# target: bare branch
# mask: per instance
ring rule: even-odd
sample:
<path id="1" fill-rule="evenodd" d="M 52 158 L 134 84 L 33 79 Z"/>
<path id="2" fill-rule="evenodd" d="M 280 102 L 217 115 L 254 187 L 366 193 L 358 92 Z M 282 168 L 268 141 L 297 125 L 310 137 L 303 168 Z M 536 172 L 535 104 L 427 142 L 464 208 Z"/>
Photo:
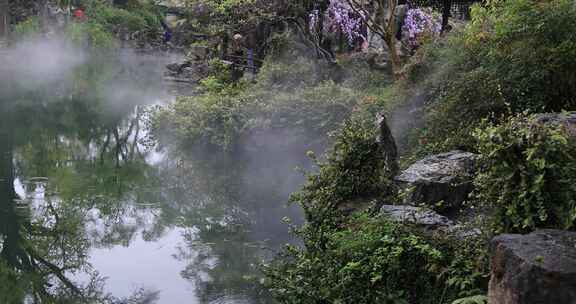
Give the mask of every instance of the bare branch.
<path id="1" fill-rule="evenodd" d="M 81 290 L 77 287 L 63 274 L 64 270 L 61 268 L 57 266 L 46 260 L 37 254 L 31 249 L 30 248 L 29 253 L 31 258 L 36 260 L 38 261 L 45 266 L 50 270 L 52 274 L 56 275 L 58 278 L 63 284 L 77 295 L 81 295 Z"/>

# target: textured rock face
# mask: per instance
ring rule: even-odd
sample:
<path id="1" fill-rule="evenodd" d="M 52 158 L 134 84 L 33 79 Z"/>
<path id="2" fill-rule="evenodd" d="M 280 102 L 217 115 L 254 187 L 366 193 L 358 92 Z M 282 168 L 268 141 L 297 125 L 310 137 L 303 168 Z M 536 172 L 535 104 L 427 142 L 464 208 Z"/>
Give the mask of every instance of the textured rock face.
<path id="1" fill-rule="evenodd" d="M 435 205 L 440 202 L 443 202 L 445 207 L 458 207 L 461 203 L 467 199 L 468 195 L 472 189 L 471 181 L 474 171 L 477 155 L 472 153 L 456 151 L 430 156 L 415 163 L 405 170 L 398 176 L 394 179 L 408 191 L 405 203 L 411 205 L 420 204 Z"/>
<path id="2" fill-rule="evenodd" d="M 541 230 L 527 235 L 501 235 L 492 240 L 492 270 L 489 288 L 489 304 L 576 304 L 576 232 L 553 230 Z"/>
<path id="3" fill-rule="evenodd" d="M 479 229 L 473 228 L 456 223 L 445 216 L 443 216 L 434 211 L 427 209 L 418 207 L 402 205 L 383 205 L 380 210 L 380 214 L 395 222 L 415 224 L 426 229 L 426 230 L 439 232 L 452 235 L 458 239 L 463 239 L 479 237 L 482 233 Z"/>
<path id="4" fill-rule="evenodd" d="M 550 113 L 540 114 L 536 116 L 536 122 L 539 123 L 553 125 L 558 126 L 556 125 L 561 125 L 569 136 L 576 139 L 576 112 L 568 112 L 566 113 Z"/>
<path id="5" fill-rule="evenodd" d="M 177 82 L 182 82 L 194 84 L 199 82 L 200 80 L 208 75 L 210 67 L 209 67 L 208 63 L 200 61 L 181 61 L 183 62 L 173 63 L 166 66 L 167 72 L 166 70 L 165 76 L 166 80 Z"/>
<path id="6" fill-rule="evenodd" d="M 190 46 L 187 55 L 187 57 L 193 61 L 204 61 L 209 59 L 210 57 L 211 50 L 209 47 L 205 46 Z"/>
<path id="7" fill-rule="evenodd" d="M 362 199 L 358 198 L 360 199 L 355 199 L 341 202 L 337 205 L 337 209 L 343 214 L 347 216 L 352 214 L 356 212 L 360 212 L 369 210 L 369 209 L 377 204 L 377 201 L 368 199 Z"/>
<path id="8" fill-rule="evenodd" d="M 163 6 L 171 8 L 185 8 L 186 6 L 186 1 L 184 0 L 159 0 L 155 1 L 157 5 Z"/>
<path id="9" fill-rule="evenodd" d="M 423 226 L 432 227 L 452 226 L 453 222 L 446 217 L 439 214 L 433 211 L 411 206 L 395 205 L 383 205 L 380 210 L 381 214 L 388 216 L 392 220 L 398 222 L 408 222 Z"/>
<path id="10" fill-rule="evenodd" d="M 377 119 L 376 123 L 379 131 L 377 140 L 381 148 L 390 171 L 391 176 L 395 176 L 399 171 L 398 160 L 398 156 L 397 147 L 394 138 L 388 125 L 385 115 L 381 113 L 377 115 Z"/>

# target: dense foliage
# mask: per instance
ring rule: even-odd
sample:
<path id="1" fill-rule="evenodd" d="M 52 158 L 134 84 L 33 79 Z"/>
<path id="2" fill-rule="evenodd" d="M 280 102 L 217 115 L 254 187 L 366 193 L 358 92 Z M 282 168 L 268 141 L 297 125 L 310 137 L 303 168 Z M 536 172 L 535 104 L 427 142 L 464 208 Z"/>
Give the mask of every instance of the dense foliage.
<path id="1" fill-rule="evenodd" d="M 485 268 L 485 259 L 480 250 L 472 245 L 452 240 L 444 240 L 435 238 L 407 225 L 392 223 L 385 219 L 364 215 L 357 215 L 342 222 L 341 227 L 324 232 L 326 241 L 322 248 L 308 247 L 304 250 L 290 246 L 282 257 L 282 262 L 266 269 L 271 290 L 282 303 L 448 303 L 466 294 L 483 291 L 476 289 L 480 282 L 485 281 L 485 276 L 475 271 L 475 267 Z M 316 234 L 304 234 L 309 238 Z"/>
<path id="2" fill-rule="evenodd" d="M 490 125 L 478 131 L 475 135 L 478 141 L 478 149 L 482 156 L 483 166 L 475 181 L 477 198 L 489 206 L 494 212 L 493 223 L 497 231 L 514 232 L 525 232 L 541 228 L 576 229 L 576 144 L 561 126 L 547 126 L 536 121 L 533 117 L 529 118 L 518 116 L 508 120 L 500 125 Z"/>
<path id="3" fill-rule="evenodd" d="M 127 7 L 118 7 L 112 6 L 105 2 L 97 1 L 89 1 L 86 10 L 88 22 L 97 23 L 101 25 L 111 32 L 118 33 L 122 31 L 127 31 L 131 33 L 137 32 L 156 31 L 160 28 L 160 10 L 151 4 L 143 4 L 139 3 L 133 4 Z"/>
<path id="4" fill-rule="evenodd" d="M 572 0 L 521 0 L 493 1 L 473 8 L 471 23 L 440 39 L 426 39 L 440 35 L 438 15 L 426 9 L 409 9 L 403 28 L 413 49 L 419 50 L 403 70 L 395 46 L 388 55 L 400 80 L 390 86 L 390 76 L 367 67 L 365 54 L 336 54 L 329 65 L 318 60 L 320 45 L 330 39 L 329 34 L 341 34 L 352 50 L 359 41 L 366 42 L 366 24 L 390 46 L 396 44 L 396 15 L 385 7 L 396 7 L 397 1 L 382 0 L 356 2 L 347 0 L 317 1 L 191 0 L 183 11 L 193 29 L 202 33 L 199 44 L 210 47 L 209 75 L 200 81 L 195 95 L 183 97 L 153 113 L 152 130 L 157 139 L 193 148 L 186 151 L 207 151 L 193 167 L 196 172 L 218 168 L 203 181 L 187 180 L 185 187 L 197 182 L 225 195 L 223 185 L 242 188 L 239 151 L 262 152 L 254 139 L 302 147 L 333 145 L 324 155 L 308 154 L 318 167 L 306 176 L 308 181 L 290 199 L 305 210 L 306 224 L 295 229 L 304 246 L 289 246 L 279 259 L 264 268 L 269 289 L 281 303 L 485 303 L 486 276 L 488 245 L 484 237 L 463 237 L 447 231 L 430 232 L 406 223 L 394 223 L 377 212 L 381 203 L 394 204 L 401 200 L 393 181 L 394 176 L 380 143 L 374 121 L 377 113 L 392 111 L 396 105 L 425 110 L 423 126 L 412 145 L 413 154 L 428 154 L 457 148 L 480 153 L 480 167 L 474 182 L 476 204 L 491 213 L 492 232 L 527 232 L 539 228 L 576 229 L 576 144 L 561 127 L 545 126 L 524 113 L 556 112 L 576 109 L 576 11 Z M 120 40 L 154 40 L 160 35 L 158 8 L 134 3 L 120 8 L 98 0 L 86 4 L 87 21 L 70 23 L 65 29 L 71 40 L 93 51 L 110 50 Z M 233 62 L 225 60 L 231 37 L 240 37 L 235 48 L 266 55 L 255 81 L 232 77 Z M 113 69 L 93 63 L 75 70 L 77 93 L 97 107 L 100 86 Z M 42 31 L 40 20 L 33 18 L 18 25 L 15 30 L 23 36 Z M 0 262 L 0 279 L 7 280 L 19 275 Z M 63 181 L 75 180 L 77 176 L 69 172 L 60 176 Z M 106 129 L 107 139 L 101 158 L 106 154 L 112 130 Z M 87 83 L 96 90 L 87 95 L 81 86 Z M 115 152 L 118 168 L 120 147 Z M 210 222 L 203 213 L 200 222 Z M 219 252 L 232 255 L 225 247 Z"/>
<path id="5" fill-rule="evenodd" d="M 431 294 L 438 290 L 434 285 L 435 279 L 442 257 L 442 252 L 418 236 L 411 233 L 404 228 L 382 221 L 366 218 L 350 220 L 346 227 L 327 236 L 328 241 L 322 251 L 316 250 L 299 251 L 293 247 L 290 252 L 295 256 L 286 257 L 296 259 L 282 268 L 272 277 L 278 285 L 273 289 L 282 303 L 322 303 L 326 301 L 333 303 L 407 303 L 411 300 L 419 298 L 430 298 Z M 413 276 L 417 271 L 418 277 Z"/>
<path id="6" fill-rule="evenodd" d="M 575 217 L 574 192 L 574 143 L 558 129 L 527 123 L 524 118 L 506 118 L 522 112 L 536 113 L 575 109 L 574 41 L 576 10 L 571 2 L 563 0 L 544 2 L 527 0 L 493 1 L 486 6 L 473 8 L 473 21 L 462 29 L 456 29 L 449 37 L 424 46 L 413 58 L 404 71 L 405 78 L 395 84 L 397 94 L 390 94 L 389 98 L 402 100 L 415 107 L 426 106 L 427 113 L 417 152 L 428 153 L 460 148 L 477 151 L 482 155 L 481 171 L 475 182 L 477 198 L 491 212 L 492 232 L 526 232 L 540 227 L 572 229 Z M 466 290 L 481 293 L 486 286 L 486 260 L 487 250 L 486 243 L 462 244 L 458 247 L 440 246 L 426 235 L 414 230 L 404 234 L 406 227 L 387 230 L 390 224 L 380 222 L 377 230 L 369 222 L 378 220 L 351 220 L 337 210 L 342 202 L 370 201 L 373 197 L 393 203 L 396 193 L 387 181 L 386 167 L 369 131 L 357 120 L 352 120 L 341 130 L 333 148 L 302 190 L 293 196 L 293 200 L 305 207 L 308 223 L 298 231 L 305 244 L 305 249 L 289 248 L 285 260 L 268 269 L 271 287 L 282 302 L 295 303 L 307 299 L 312 303 L 325 301 L 347 303 L 351 302 L 368 303 L 401 300 L 418 303 L 446 303 L 468 295 L 456 303 L 484 303 L 487 298 L 460 291 Z M 382 241 L 393 237 L 398 252 L 411 255 L 412 264 L 392 259 L 385 244 L 374 245 L 373 240 Z M 378 287 L 379 276 L 371 271 L 383 265 L 375 261 L 391 263 L 376 272 L 393 281 L 411 282 L 400 286 L 388 283 Z M 423 285 L 416 279 L 429 274 L 432 265 L 443 268 L 442 276 L 437 273 Z M 423 243 L 438 254 L 419 265 Z M 395 261 L 405 267 L 406 273 L 394 273 Z M 446 291 L 442 295 L 422 292 L 439 289 Z M 457 257 L 446 263 L 444 257 Z M 415 235 L 420 242 L 409 242 Z M 458 243 L 452 238 L 449 243 Z"/>
<path id="7" fill-rule="evenodd" d="M 355 199 L 390 199 L 393 193 L 387 163 L 380 145 L 376 141 L 376 135 L 372 124 L 359 119 L 352 119 L 347 121 L 335 140 L 334 146 L 328 153 L 324 162 L 318 162 L 319 168 L 317 172 L 308 176 L 308 182 L 301 191 L 293 194 L 292 201 L 300 204 L 304 208 L 309 224 L 321 227 L 324 221 L 333 225 L 337 224 L 335 211 L 339 205 Z"/>
<path id="8" fill-rule="evenodd" d="M 374 215 L 371 207 L 377 207 L 379 202 L 393 203 L 399 199 L 391 181 L 391 171 L 381 148 L 377 142 L 373 119 L 377 111 L 382 109 L 383 105 L 368 103 L 359 105 L 357 110 L 338 133 L 333 146 L 324 159 L 316 159 L 319 169 L 308 176 L 308 181 L 303 188 L 292 196 L 291 201 L 302 206 L 308 223 L 296 230 L 304 243 L 304 248 L 289 247 L 280 258 L 265 268 L 268 279 L 268 286 L 282 303 L 323 303 L 327 301 L 335 303 L 415 303 L 446 303 L 461 297 L 484 292 L 486 285 L 486 270 L 487 262 L 484 242 L 480 239 L 461 239 L 451 236 L 436 236 L 407 225 L 390 223 L 387 219 Z M 371 215 L 354 215 L 350 217 L 348 208 L 359 210 L 366 208 Z"/>
<path id="9" fill-rule="evenodd" d="M 482 119 L 489 118 L 495 121 L 507 116 L 511 112 L 544 112 L 576 109 L 576 93 L 574 85 L 576 78 L 575 40 L 576 26 L 576 8 L 571 1 L 561 0 L 544 2 L 532 0 L 513 0 L 509 1 L 496 1 L 486 6 L 475 6 L 472 12 L 472 20 L 462 31 L 458 30 L 447 40 L 435 45 L 429 45 L 423 53 L 423 61 L 411 67 L 408 78 L 420 79 L 415 85 L 426 87 L 431 96 L 427 113 L 427 131 L 421 136 L 429 142 L 431 151 L 445 150 L 456 147 L 474 149 L 473 131 Z"/>
<path id="10" fill-rule="evenodd" d="M 178 139 L 184 142 L 200 144 L 205 143 L 227 149 L 233 148 L 242 138 L 257 130 L 280 129 L 291 129 L 301 135 L 303 140 L 307 138 L 311 141 L 315 136 L 321 136 L 336 129 L 344 118 L 349 115 L 356 98 L 353 92 L 328 82 L 314 88 L 303 90 L 298 93 L 282 92 L 273 93 L 265 91 L 254 93 L 231 94 L 230 89 L 220 93 L 208 93 L 195 97 L 187 97 L 179 98 L 175 104 L 168 108 L 161 110 L 156 118 L 156 128 L 163 130 L 172 130 Z"/>
<path id="11" fill-rule="evenodd" d="M 197 96 L 181 97 L 172 105 L 162 109 L 155 115 L 154 126 L 155 132 L 159 134 L 169 132 L 168 137 L 187 144 L 200 143 L 213 145 L 225 149 L 232 149 L 245 138 L 256 132 L 265 132 L 269 130 L 290 130 L 292 134 L 298 136 L 304 147 L 312 142 L 325 141 L 329 133 L 338 130 L 344 120 L 351 116 L 359 104 L 372 99 L 366 98 L 367 92 L 363 86 L 372 80 L 371 86 L 385 82 L 387 77 L 379 72 L 372 72 L 365 66 L 356 66 L 349 74 L 333 67 L 327 66 L 299 55 L 294 59 L 279 57 L 265 62 L 258 76 L 256 85 L 243 80 L 236 83 L 230 83 L 227 69 L 220 69 L 202 81 L 201 91 Z M 356 81 L 356 72 L 363 73 L 362 81 Z"/>

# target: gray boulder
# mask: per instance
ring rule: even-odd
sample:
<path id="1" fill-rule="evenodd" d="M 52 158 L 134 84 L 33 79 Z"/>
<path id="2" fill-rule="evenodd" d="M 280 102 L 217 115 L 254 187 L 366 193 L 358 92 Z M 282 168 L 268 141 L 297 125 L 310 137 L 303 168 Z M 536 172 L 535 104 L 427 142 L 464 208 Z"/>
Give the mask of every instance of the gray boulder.
<path id="1" fill-rule="evenodd" d="M 335 207 L 346 216 L 348 216 L 354 213 L 366 211 L 379 203 L 375 200 L 359 198 L 340 202 Z"/>
<path id="2" fill-rule="evenodd" d="M 165 79 L 169 81 L 176 82 L 184 82 L 194 84 L 198 83 L 202 79 L 208 76 L 210 71 L 210 68 L 207 62 L 201 61 L 187 61 L 183 61 L 169 64 L 166 66 Z"/>
<path id="3" fill-rule="evenodd" d="M 186 56 L 191 60 L 194 61 L 203 61 L 208 60 L 210 56 L 211 50 L 208 46 L 195 45 L 190 47 L 188 52 Z"/>
<path id="4" fill-rule="evenodd" d="M 567 135 L 572 138 L 576 138 L 576 112 L 568 112 L 564 113 L 548 113 L 540 114 L 536 115 L 536 123 L 538 123 L 555 126 L 562 126 Z"/>
<path id="5" fill-rule="evenodd" d="M 527 235 L 501 235 L 493 239 L 491 246 L 492 250 L 491 280 L 489 286 L 489 303 L 494 304 L 576 304 L 576 232 L 572 232 L 556 230 L 541 230 Z"/>
<path id="6" fill-rule="evenodd" d="M 169 8 L 185 8 L 186 6 L 186 1 L 184 0 L 155 0 L 156 4 L 162 6 Z"/>
<path id="7" fill-rule="evenodd" d="M 378 136 L 377 141 L 383 154 L 385 160 L 388 166 L 390 172 L 390 176 L 395 176 L 399 171 L 397 146 L 396 145 L 395 140 L 389 127 L 385 116 L 382 112 L 377 115 L 377 120 L 376 122 L 378 130 Z"/>
<path id="8" fill-rule="evenodd" d="M 396 222 L 406 222 L 428 227 L 439 227 L 443 226 L 447 227 L 453 225 L 453 222 L 446 217 L 439 214 L 433 211 L 422 208 L 402 205 L 383 205 L 380 210 L 380 213 L 385 216 Z"/>
<path id="9" fill-rule="evenodd" d="M 406 193 L 405 203 L 409 205 L 415 205 L 424 204 L 437 207 L 439 202 L 443 202 L 441 209 L 459 207 L 467 198 L 472 189 L 471 183 L 477 158 L 477 154 L 459 151 L 452 151 L 450 152 L 430 156 L 418 161 L 402 172 L 395 179 Z"/>
<path id="10" fill-rule="evenodd" d="M 445 235 L 449 235 L 459 240 L 471 238 L 476 238 L 482 235 L 482 231 L 480 229 L 456 223 L 445 216 L 443 216 L 432 210 L 418 207 L 402 205 L 383 205 L 380 210 L 380 214 L 395 222 L 402 223 L 410 223 L 421 227 L 429 231 L 441 233 Z"/>

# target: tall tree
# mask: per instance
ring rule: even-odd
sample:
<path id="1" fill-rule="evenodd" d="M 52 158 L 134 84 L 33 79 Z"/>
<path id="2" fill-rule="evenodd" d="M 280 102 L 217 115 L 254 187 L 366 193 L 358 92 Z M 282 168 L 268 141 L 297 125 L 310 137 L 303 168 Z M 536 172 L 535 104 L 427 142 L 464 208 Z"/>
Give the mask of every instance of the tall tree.
<path id="1" fill-rule="evenodd" d="M 349 4 L 351 8 L 364 18 L 366 24 L 371 31 L 382 38 L 389 50 L 390 59 L 394 72 L 398 74 L 401 67 L 401 62 L 396 45 L 396 18 L 395 13 L 398 6 L 398 0 L 344 0 Z"/>
<path id="2" fill-rule="evenodd" d="M 0 0 L 0 40 L 4 40 L 7 39 L 9 33 L 10 23 L 10 0 Z"/>

